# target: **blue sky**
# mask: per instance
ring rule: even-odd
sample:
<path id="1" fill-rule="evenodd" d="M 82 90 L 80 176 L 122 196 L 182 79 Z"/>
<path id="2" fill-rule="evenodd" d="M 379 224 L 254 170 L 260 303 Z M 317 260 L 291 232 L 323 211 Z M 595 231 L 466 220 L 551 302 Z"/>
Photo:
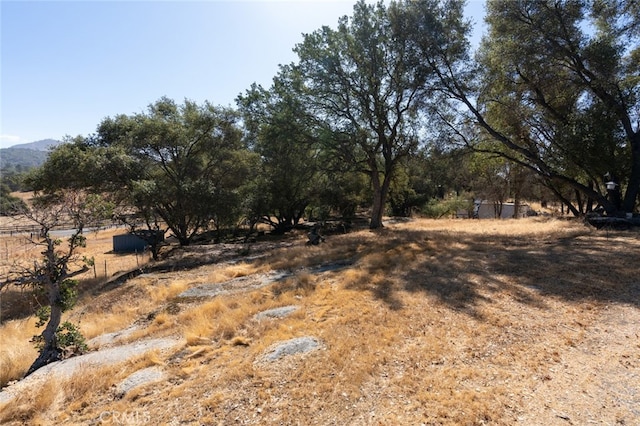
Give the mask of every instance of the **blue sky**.
<path id="1" fill-rule="evenodd" d="M 268 88 L 280 65 L 297 60 L 292 48 L 303 39 L 301 33 L 310 33 L 324 25 L 335 26 L 339 17 L 351 14 L 355 0 L 239 1 L 58 1 L 0 1 L 0 148 L 48 138 L 60 139 L 66 135 L 75 136 L 92 134 L 102 119 L 109 116 L 142 112 L 151 103 L 165 95 L 181 103 L 185 99 L 222 105 L 234 105 L 234 99 L 255 81 Z M 480 31 L 484 7 L 482 0 L 470 0 L 467 11 Z"/>

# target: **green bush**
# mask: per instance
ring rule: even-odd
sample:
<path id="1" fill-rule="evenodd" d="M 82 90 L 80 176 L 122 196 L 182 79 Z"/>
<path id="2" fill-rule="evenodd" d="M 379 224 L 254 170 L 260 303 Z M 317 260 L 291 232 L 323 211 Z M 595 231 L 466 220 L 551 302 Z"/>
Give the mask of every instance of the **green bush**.
<path id="1" fill-rule="evenodd" d="M 460 196 L 453 197 L 442 199 L 432 199 L 422 207 L 422 214 L 427 217 L 437 219 L 449 215 L 455 215 L 458 210 L 465 210 L 469 211 L 473 209 L 472 201 L 468 198 Z"/>

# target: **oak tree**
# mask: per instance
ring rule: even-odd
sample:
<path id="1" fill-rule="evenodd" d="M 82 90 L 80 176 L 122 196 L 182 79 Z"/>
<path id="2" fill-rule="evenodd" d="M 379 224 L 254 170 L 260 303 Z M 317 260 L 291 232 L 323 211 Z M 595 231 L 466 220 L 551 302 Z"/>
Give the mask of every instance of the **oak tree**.
<path id="1" fill-rule="evenodd" d="M 420 133 L 425 122 L 422 118 L 423 109 L 417 108 L 429 87 L 424 83 L 427 78 L 409 55 L 410 36 L 397 11 L 398 6 L 393 2 L 388 8 L 383 2 L 372 5 L 360 0 L 354 7 L 352 16 L 340 18 L 336 30 L 326 26 L 314 32 L 304 35 L 304 40 L 294 48 L 300 58 L 298 66 L 304 80 L 306 101 L 318 118 L 331 133 L 327 146 L 346 163 L 369 175 L 373 197 L 370 227 L 374 229 L 384 226 L 382 220 L 392 179 L 401 159 L 413 153 L 418 146 Z"/>
<path id="2" fill-rule="evenodd" d="M 102 169 L 106 173 L 113 171 L 105 180 L 121 184 L 120 188 L 112 187 L 112 191 L 128 195 L 130 203 L 150 222 L 165 224 L 182 245 L 188 245 L 200 231 L 212 228 L 218 229 L 238 219 L 240 200 L 239 190 L 247 174 L 248 163 L 236 112 L 228 108 L 216 107 L 207 102 L 203 106 L 187 100 L 181 106 L 166 97 L 149 106 L 147 112 L 129 116 L 123 115 L 105 119 L 99 126 L 93 145 L 108 148 L 108 152 L 121 152 L 122 156 L 114 155 L 104 162 Z M 126 173 L 120 174 L 112 161 L 127 163 Z"/>

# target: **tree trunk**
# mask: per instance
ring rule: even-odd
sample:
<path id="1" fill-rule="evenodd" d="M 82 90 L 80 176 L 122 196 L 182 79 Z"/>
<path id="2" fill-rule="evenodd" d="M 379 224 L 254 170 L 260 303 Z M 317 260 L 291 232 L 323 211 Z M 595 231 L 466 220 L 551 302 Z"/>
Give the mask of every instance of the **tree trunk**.
<path id="1" fill-rule="evenodd" d="M 563 196 L 561 192 L 552 184 L 548 182 L 545 186 L 553 192 L 556 197 L 561 203 L 561 212 L 564 216 L 564 207 L 567 206 L 567 214 L 570 210 L 575 217 L 580 217 L 581 215 L 579 211 L 573 205 L 570 200 Z"/>
<path id="2" fill-rule="evenodd" d="M 575 194 L 577 207 L 581 216 L 582 215 L 585 213 L 584 203 L 583 201 L 581 192 L 579 190 L 575 189 Z"/>
<path id="3" fill-rule="evenodd" d="M 594 200 L 591 196 L 587 196 L 586 207 L 585 209 L 586 213 L 589 213 L 593 211 Z M 589 184 L 589 188 L 592 190 L 594 189 L 594 185 L 595 186 L 593 181 L 592 180 Z"/>
<path id="4" fill-rule="evenodd" d="M 370 229 L 379 229 L 383 227 L 383 222 L 384 204 L 382 198 L 382 194 L 380 189 L 374 189 L 372 210 L 370 222 Z"/>
<path id="5" fill-rule="evenodd" d="M 503 203 L 502 201 L 498 201 L 494 202 L 494 218 L 499 219 L 503 218 L 502 217 Z"/>
<path id="6" fill-rule="evenodd" d="M 42 333 L 43 343 L 43 347 L 37 358 L 28 370 L 25 376 L 29 375 L 38 369 L 52 362 L 61 360 L 61 353 L 59 349 L 56 334 L 61 321 L 62 309 L 58 301 L 60 297 L 59 287 L 58 283 L 49 283 L 49 303 L 51 310 L 49 320 L 44 331 Z"/>
<path id="7" fill-rule="evenodd" d="M 181 247 L 189 246 L 191 242 L 191 241 L 187 236 L 181 235 L 176 235 L 176 236 Z"/>
<path id="8" fill-rule="evenodd" d="M 513 165 L 514 169 L 514 181 L 512 185 L 514 196 L 514 209 L 513 218 L 518 219 L 520 216 L 520 207 L 522 191 L 524 186 L 525 179 L 524 175 L 524 171 L 522 167 L 518 165 Z"/>
<path id="9" fill-rule="evenodd" d="M 385 175 L 382 182 L 380 182 L 380 178 L 377 172 L 373 172 L 372 175 L 373 197 L 373 203 L 369 229 L 379 229 L 384 227 L 383 220 L 387 196 L 389 191 L 390 181 L 390 175 Z"/>
<path id="10" fill-rule="evenodd" d="M 158 261 L 159 259 L 159 252 L 160 248 L 159 243 L 154 243 L 149 245 L 152 256 L 152 258 L 154 261 Z"/>
<path id="11" fill-rule="evenodd" d="M 631 163 L 632 161 L 631 175 L 629 179 L 622 206 L 623 212 L 633 212 L 634 208 L 640 189 L 640 132 L 636 132 L 630 142 L 631 146 Z"/>
<path id="12" fill-rule="evenodd" d="M 53 341 L 42 349 L 38 357 L 30 367 L 24 377 L 28 376 L 37 370 L 53 362 L 61 360 L 61 353 L 57 346 L 57 342 L 55 336 Z"/>

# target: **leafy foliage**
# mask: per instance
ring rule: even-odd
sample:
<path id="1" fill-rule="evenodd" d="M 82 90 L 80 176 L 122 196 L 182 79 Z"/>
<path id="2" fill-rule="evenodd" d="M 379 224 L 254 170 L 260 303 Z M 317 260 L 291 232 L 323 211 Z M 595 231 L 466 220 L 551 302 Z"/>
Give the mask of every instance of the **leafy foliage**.
<path id="1" fill-rule="evenodd" d="M 0 216 L 9 216 L 15 214 L 26 207 L 25 203 L 17 197 L 11 195 L 11 190 L 8 185 L 5 185 L 4 182 L 0 184 Z"/>
<path id="2" fill-rule="evenodd" d="M 164 97 L 148 107 L 148 112 L 127 116 L 123 115 L 106 119 L 99 125 L 97 137 L 86 144 L 100 159 L 96 174 L 104 177 L 99 187 L 135 208 L 148 224 L 158 224 L 158 219 L 165 223 L 183 245 L 189 244 L 199 231 L 223 226 L 236 221 L 240 213 L 240 189 L 249 173 L 251 161 L 242 143 L 240 130 L 236 124 L 237 114 L 230 109 L 215 107 L 208 103 L 200 105 L 187 100 L 181 106 Z"/>
<path id="3" fill-rule="evenodd" d="M 298 223 L 308 205 L 312 202 L 317 189 L 317 179 L 320 168 L 320 150 L 317 126 L 300 97 L 300 79 L 296 71 L 290 67 L 283 67 L 269 90 L 255 85 L 243 96 L 238 97 L 238 103 L 243 114 L 252 151 L 260 156 L 260 165 L 253 186 L 253 204 L 249 207 L 248 216 L 271 225 L 276 232 L 283 232 L 290 229 Z"/>
<path id="4" fill-rule="evenodd" d="M 462 69 L 451 66 L 441 79 L 443 93 L 458 103 L 457 113 L 447 118 L 455 134 L 469 145 L 482 152 L 501 156 L 534 172 L 558 195 L 562 186 L 568 186 L 599 203 L 611 214 L 621 211 L 632 211 L 640 189 L 640 130 L 637 125 L 638 97 L 638 61 L 631 60 L 638 52 L 637 8 L 632 1 L 598 2 L 568 1 L 564 2 L 491 0 L 487 4 L 489 32 L 480 49 L 478 68 L 467 67 Z M 604 190 L 602 173 L 606 169 L 617 176 L 626 192 L 621 204 L 614 203 Z M 419 50 L 427 56 L 429 44 L 416 32 Z M 446 50 L 440 57 L 443 63 L 454 64 Z M 595 26 L 598 31 L 588 32 L 589 26 Z M 459 114 L 464 108 L 470 115 Z"/>
<path id="5" fill-rule="evenodd" d="M 382 227 L 382 214 L 408 215 L 435 197 L 441 200 L 456 194 L 499 200 L 553 194 L 579 216 L 599 204 L 611 214 L 634 211 L 640 191 L 640 130 L 637 125 L 640 98 L 638 5 L 632 0 L 588 1 L 490 0 L 487 4 L 488 31 L 474 57 L 469 47 L 470 23 L 463 16 L 463 0 L 394 1 L 369 4 L 361 0 L 354 6 L 352 15 L 340 18 L 335 28 L 326 26 L 306 35 L 295 48 L 299 61 L 281 67 L 270 88 L 254 85 L 237 99 L 238 111 L 185 100 L 182 105 L 163 97 L 139 114 L 114 116 L 101 121 L 95 136 L 66 139 L 67 144 L 51 152 L 44 166 L 26 180 L 31 186 L 48 191 L 64 188 L 80 189 L 108 198 L 117 216 L 134 228 L 143 222 L 152 230 L 170 229 L 182 244 L 189 244 L 199 232 L 235 227 L 244 218 L 251 231 L 260 220 L 281 233 L 295 226 L 304 214 L 324 218 L 336 213 L 348 217 L 367 202 L 371 207 L 371 228 Z M 605 191 L 604 174 L 613 178 L 625 194 L 616 199 Z"/>
<path id="6" fill-rule="evenodd" d="M 360 0 L 354 7 L 353 16 L 339 19 L 337 30 L 326 27 L 304 36 L 304 41 L 295 48 L 300 60 L 299 66 L 307 91 L 307 102 L 324 125 L 333 135 L 327 140 L 329 149 L 339 158 L 369 176 L 372 188 L 373 202 L 370 228 L 380 228 L 389 190 L 399 160 L 413 153 L 419 144 L 419 135 L 425 123 L 424 114 L 429 110 L 419 108 L 419 99 L 424 99 L 430 91 L 427 81 L 429 76 L 410 53 L 410 34 L 401 18 L 400 5 L 394 3 L 387 8 L 382 2 L 372 6 Z"/>
<path id="7" fill-rule="evenodd" d="M 72 354 L 81 354 L 89 350 L 84 337 L 76 325 L 67 321 L 65 321 L 57 328 L 55 337 L 59 351 L 66 354 L 69 356 Z M 33 337 L 31 341 L 35 344 L 36 348 L 41 351 L 45 349 L 46 343 L 42 335 L 38 335 Z M 44 322 L 38 324 L 44 325 Z"/>
<path id="8" fill-rule="evenodd" d="M 473 204 L 469 197 L 457 196 L 452 197 L 443 199 L 432 199 L 423 206 L 422 212 L 426 217 L 438 219 L 448 216 L 455 215 L 458 210 L 472 211 Z"/>

